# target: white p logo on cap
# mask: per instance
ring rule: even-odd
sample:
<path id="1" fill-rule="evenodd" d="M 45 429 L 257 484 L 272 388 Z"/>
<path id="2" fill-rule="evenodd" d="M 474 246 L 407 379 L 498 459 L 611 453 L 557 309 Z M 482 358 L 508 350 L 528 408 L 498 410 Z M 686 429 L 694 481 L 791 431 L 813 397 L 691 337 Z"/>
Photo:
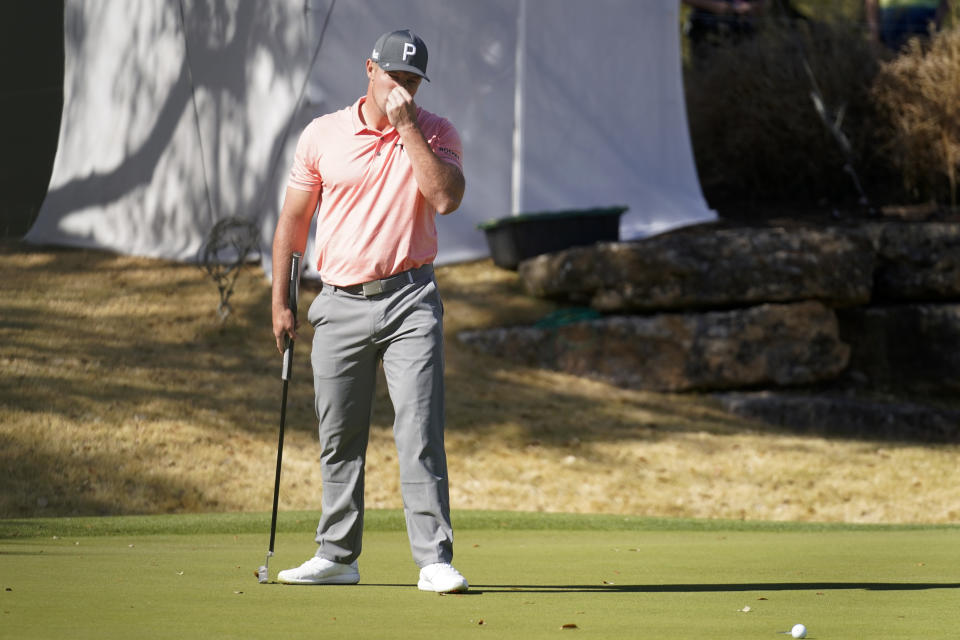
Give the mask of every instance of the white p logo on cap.
<path id="1" fill-rule="evenodd" d="M 416 46 L 413 44 L 408 42 L 404 44 L 402 59 L 406 61 L 408 56 L 412 56 L 416 54 Z"/>

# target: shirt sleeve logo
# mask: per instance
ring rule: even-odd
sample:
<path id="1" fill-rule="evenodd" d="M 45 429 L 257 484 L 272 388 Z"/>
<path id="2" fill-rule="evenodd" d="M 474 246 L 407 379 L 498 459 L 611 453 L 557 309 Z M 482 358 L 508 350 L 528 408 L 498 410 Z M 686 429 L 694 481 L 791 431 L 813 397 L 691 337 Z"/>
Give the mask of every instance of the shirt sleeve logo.
<path id="1" fill-rule="evenodd" d="M 447 147 L 439 146 L 437 148 L 437 152 L 441 152 L 451 156 L 457 159 L 458 161 L 461 160 L 460 155 L 455 151 Z"/>

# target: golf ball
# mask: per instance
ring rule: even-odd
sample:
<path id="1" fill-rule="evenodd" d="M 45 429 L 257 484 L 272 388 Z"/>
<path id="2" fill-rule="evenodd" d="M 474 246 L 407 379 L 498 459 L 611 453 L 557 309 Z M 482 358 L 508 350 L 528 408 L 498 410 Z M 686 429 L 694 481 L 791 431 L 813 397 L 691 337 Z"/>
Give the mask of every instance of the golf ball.
<path id="1" fill-rule="evenodd" d="M 791 630 L 791 636 L 794 638 L 805 638 L 807 633 L 806 625 L 800 624 L 795 624 Z"/>

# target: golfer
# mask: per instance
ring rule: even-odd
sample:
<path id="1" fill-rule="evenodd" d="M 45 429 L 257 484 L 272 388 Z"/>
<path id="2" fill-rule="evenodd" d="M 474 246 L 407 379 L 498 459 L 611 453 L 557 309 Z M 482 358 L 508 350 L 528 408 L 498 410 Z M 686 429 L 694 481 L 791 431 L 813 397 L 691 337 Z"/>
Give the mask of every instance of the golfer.
<path id="1" fill-rule="evenodd" d="M 394 434 L 398 455 L 406 524 L 413 558 L 420 570 L 418 588 L 425 591 L 454 592 L 467 590 L 468 582 L 451 566 L 453 543 L 444 437 L 444 370 L 442 322 L 443 309 L 431 264 L 437 253 L 436 213 L 446 215 L 458 209 L 465 189 L 459 134 L 447 120 L 418 107 L 413 100 L 427 70 L 428 51 L 422 39 L 408 30 L 385 33 L 377 41 L 366 64 L 367 94 L 349 107 L 315 119 L 302 131 L 273 242 L 272 323 L 278 349 L 283 349 L 285 337 L 297 338 L 293 315 L 286 306 L 291 253 L 304 250 L 312 218 L 317 213 L 314 262 L 324 283 L 307 314 L 315 330 L 311 355 L 321 450 L 322 496 L 316 555 L 298 567 L 279 572 L 279 582 L 291 584 L 357 584 L 364 512 L 364 468 L 377 366 L 382 362 L 395 414 Z"/>

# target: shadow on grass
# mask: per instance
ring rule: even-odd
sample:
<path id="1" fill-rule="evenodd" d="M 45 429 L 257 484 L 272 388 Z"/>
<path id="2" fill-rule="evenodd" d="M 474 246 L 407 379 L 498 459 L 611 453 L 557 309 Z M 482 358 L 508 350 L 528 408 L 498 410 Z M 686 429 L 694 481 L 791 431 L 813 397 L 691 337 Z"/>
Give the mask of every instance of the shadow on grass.
<path id="1" fill-rule="evenodd" d="M 882 582 L 802 582 L 800 583 L 713 583 L 695 584 L 587 585 L 472 585 L 467 592 L 440 595 L 451 597 L 476 596 L 487 594 L 533 593 L 544 594 L 567 594 L 574 593 L 597 594 L 650 593 L 718 593 L 796 591 L 815 591 L 819 592 L 849 590 L 878 591 L 918 591 L 940 589 L 960 589 L 960 583 L 904 583 Z M 410 584 L 361 583 L 358 587 L 410 589 Z"/>
<path id="2" fill-rule="evenodd" d="M 814 591 L 856 590 L 879 591 L 913 591 L 935 589 L 960 589 L 960 583 L 931 583 L 859 582 L 784 582 L 780 583 L 724 583 L 641 585 L 619 585 L 613 584 L 589 585 L 471 585 L 471 592 L 482 593 L 641 593 L 690 593 L 715 592 Z"/>

